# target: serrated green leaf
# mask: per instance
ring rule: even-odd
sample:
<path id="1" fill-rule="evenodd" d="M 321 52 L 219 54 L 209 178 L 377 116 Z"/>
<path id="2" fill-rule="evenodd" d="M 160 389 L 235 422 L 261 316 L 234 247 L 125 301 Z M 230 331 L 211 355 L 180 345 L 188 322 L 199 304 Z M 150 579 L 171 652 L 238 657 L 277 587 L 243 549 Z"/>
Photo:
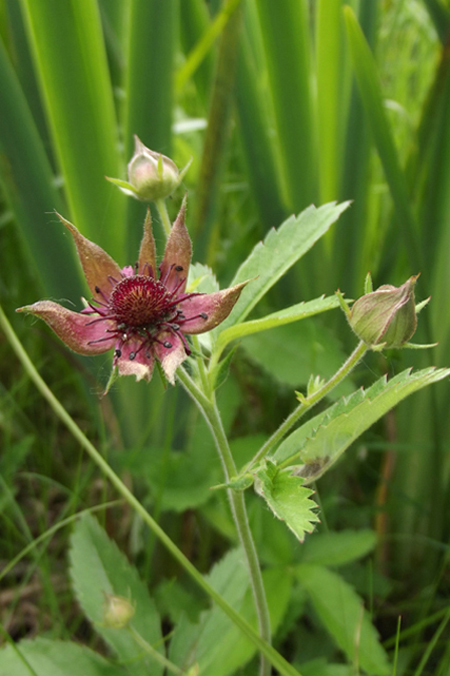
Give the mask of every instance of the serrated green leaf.
<path id="1" fill-rule="evenodd" d="M 133 676 L 162 675 L 164 670 L 150 655 L 144 653 L 127 630 L 112 629 L 102 626 L 104 599 L 104 592 L 128 598 L 135 607 L 135 613 L 130 623 L 145 640 L 158 650 L 162 651 L 162 638 L 158 613 L 145 585 L 140 579 L 136 570 L 119 550 L 116 544 L 108 538 L 96 519 L 88 514 L 77 522 L 71 540 L 70 560 L 71 564 L 71 574 L 75 591 L 81 607 L 96 629 L 123 662 L 133 661 Z"/>
<path id="2" fill-rule="evenodd" d="M 184 617 L 177 626 L 171 642 L 169 659 L 184 670 L 197 662 L 201 673 L 217 676 L 226 676 L 236 673 L 236 669 L 246 663 L 255 653 L 254 647 L 230 621 L 219 608 L 216 606 L 202 614 L 198 624 L 192 624 Z M 242 550 L 238 549 L 230 552 L 215 566 L 207 577 L 210 584 L 256 628 L 257 623 L 247 566 Z M 292 579 L 284 568 L 264 570 L 263 579 L 270 612 L 272 630 L 275 631 L 283 617 L 289 601 L 292 583 Z"/>
<path id="3" fill-rule="evenodd" d="M 316 565 L 301 564 L 295 568 L 295 573 L 308 594 L 315 610 L 326 628 L 338 646 L 344 651 L 351 662 L 358 665 L 365 671 L 373 676 L 388 676 L 391 672 L 386 653 L 379 642 L 377 633 L 370 620 L 369 614 L 364 609 L 362 601 L 350 585 L 341 578 L 338 574 Z"/>
<path id="4" fill-rule="evenodd" d="M 216 350 L 222 351 L 227 344 L 233 340 L 256 333 L 304 319 L 323 312 L 339 307 L 339 301 L 335 295 L 328 297 L 322 297 L 306 302 L 305 301 L 279 311 L 270 314 L 258 319 L 237 324 L 228 328 L 221 332 L 217 341 Z"/>
<path id="5" fill-rule="evenodd" d="M 209 266 L 199 263 L 190 264 L 187 285 L 187 290 L 190 294 L 192 292 L 201 293 L 213 293 L 219 291 L 219 285 L 215 275 Z"/>
<path id="6" fill-rule="evenodd" d="M 264 465 L 255 472 L 257 478 L 255 482 L 255 489 L 258 494 L 265 499 L 268 505 L 276 517 L 284 522 L 301 542 L 304 538 L 306 533 L 312 532 L 315 522 L 320 521 L 317 515 L 313 510 L 318 507 L 310 498 L 313 491 L 303 486 L 304 480 L 292 475 L 290 471 L 279 470 L 274 463 L 267 460 Z"/>
<path id="7" fill-rule="evenodd" d="M 307 480 L 313 480 L 322 475 L 359 436 L 388 411 L 409 395 L 431 384 L 450 376 L 450 369 L 427 368 L 412 374 L 409 368 L 387 382 L 386 376 L 381 378 L 366 390 L 360 389 L 348 397 L 343 397 L 331 407 L 313 418 L 286 438 L 272 457 L 278 464 L 289 462 L 296 463 L 301 461 L 305 465 L 298 470 Z"/>
<path id="8" fill-rule="evenodd" d="M 366 529 L 361 531 L 346 530 L 338 532 L 318 533 L 304 543 L 300 553 L 302 563 L 312 563 L 327 566 L 337 566 L 347 564 L 360 558 L 372 551 L 376 544 L 377 537 L 375 532 L 371 530 Z"/>
<path id="9" fill-rule="evenodd" d="M 230 286 L 234 285 L 249 279 L 253 280 L 243 291 L 233 310 L 217 331 L 221 331 L 243 321 L 259 301 L 276 282 L 302 257 L 339 217 L 342 212 L 349 206 L 350 202 L 346 202 L 339 204 L 333 202 L 316 208 L 313 204 L 297 216 L 292 216 L 283 223 L 277 230 L 273 229 L 268 233 L 264 241 L 257 244 L 249 256 L 239 268 Z"/>
<path id="10" fill-rule="evenodd" d="M 83 646 L 70 642 L 51 640 L 40 638 L 32 641 L 22 641 L 16 647 L 16 651 L 11 644 L 0 650 L 0 672 L 6 676 L 31 676 L 31 672 L 18 653 L 19 652 L 38 676 L 124 676 L 128 673 L 124 667 L 107 661 L 102 656 Z"/>

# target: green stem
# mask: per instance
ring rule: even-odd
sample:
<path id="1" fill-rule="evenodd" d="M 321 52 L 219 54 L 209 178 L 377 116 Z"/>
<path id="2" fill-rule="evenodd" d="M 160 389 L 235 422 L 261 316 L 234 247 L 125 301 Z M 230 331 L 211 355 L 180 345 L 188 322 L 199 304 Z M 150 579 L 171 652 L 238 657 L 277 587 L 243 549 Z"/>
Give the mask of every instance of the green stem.
<path id="1" fill-rule="evenodd" d="M 318 390 L 309 396 L 304 398 L 297 408 L 293 411 L 261 448 L 242 471 L 241 475 L 249 472 L 254 465 L 258 463 L 274 449 L 291 428 L 305 413 L 308 410 L 316 404 L 345 379 L 362 358 L 368 349 L 362 340 L 338 371 Z"/>
<path id="2" fill-rule="evenodd" d="M 270 644 L 271 636 L 270 618 L 262 576 L 258 558 L 248 519 L 245 503 L 244 493 L 228 489 L 228 495 L 240 542 L 245 553 L 249 572 L 257 615 L 260 636 Z M 238 473 L 223 426 L 219 411 L 214 399 L 208 399 L 199 389 L 186 372 L 181 367 L 177 372 L 177 377 L 195 402 L 204 416 L 209 426 L 217 448 L 223 467 L 226 483 Z M 260 676 L 270 676 L 270 664 L 266 657 L 262 654 Z"/>
<path id="3" fill-rule="evenodd" d="M 211 390 L 206 369 L 205 367 L 205 363 L 202 357 L 197 355 L 196 360 L 197 366 L 202 386 L 203 392 L 208 395 L 211 395 Z M 201 348 L 199 340 L 197 335 L 192 335 L 191 338 L 195 351 L 200 355 L 201 355 Z"/>
<path id="4" fill-rule="evenodd" d="M 164 199 L 158 199 L 155 203 L 156 206 L 161 219 L 166 237 L 168 237 L 170 233 L 172 225 L 167 209 L 166 204 Z"/>
<path id="5" fill-rule="evenodd" d="M 265 640 L 257 633 L 245 619 L 231 607 L 214 588 L 210 585 L 146 510 L 112 469 L 74 421 L 51 391 L 36 369 L 18 338 L 0 306 L 0 325 L 4 333 L 27 374 L 58 417 L 114 486 L 117 491 L 140 516 L 155 534 L 166 548 L 205 593 L 212 598 L 215 602 L 261 652 L 266 656 L 268 661 L 284 676 L 300 676 L 299 672 L 295 669 Z"/>
<path id="6" fill-rule="evenodd" d="M 62 520 L 55 524 L 33 540 L 0 570 L 0 581 L 14 568 L 17 563 L 29 553 L 33 551 L 40 543 L 51 537 L 59 530 L 72 523 L 86 514 L 90 514 L 121 504 L 121 500 L 114 500 L 80 511 Z"/>
<path id="7" fill-rule="evenodd" d="M 128 625 L 127 628 L 129 632 L 138 645 L 148 654 L 156 660 L 159 664 L 167 669 L 167 671 L 182 676 L 185 672 L 169 660 L 162 654 L 160 653 L 147 642 L 132 625 Z"/>

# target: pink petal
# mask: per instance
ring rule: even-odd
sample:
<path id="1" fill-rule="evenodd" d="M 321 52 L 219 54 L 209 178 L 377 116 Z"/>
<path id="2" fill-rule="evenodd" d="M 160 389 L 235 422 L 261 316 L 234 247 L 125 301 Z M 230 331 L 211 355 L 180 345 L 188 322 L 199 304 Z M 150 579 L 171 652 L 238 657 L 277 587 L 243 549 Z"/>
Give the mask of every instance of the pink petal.
<path id="1" fill-rule="evenodd" d="M 120 357 L 114 356 L 113 366 L 118 365 L 119 375 L 134 375 L 137 381 L 144 379 L 150 382 L 152 375 L 154 359 L 150 351 L 145 347 L 141 349 L 143 343 L 139 340 L 130 340 L 120 346 L 121 353 Z M 130 359 L 131 352 L 135 354 L 134 358 Z"/>
<path id="2" fill-rule="evenodd" d="M 186 334 L 198 334 L 211 330 L 221 323 L 230 313 L 238 299 L 242 290 L 248 282 L 244 282 L 231 288 L 210 294 L 201 294 L 192 297 L 180 302 L 178 307 L 182 310 L 186 320 L 177 320 L 182 332 Z M 199 314 L 206 314 L 206 319 Z"/>
<path id="3" fill-rule="evenodd" d="M 152 231 L 151 211 L 148 207 L 146 218 L 144 224 L 144 232 L 140 247 L 138 263 L 138 272 L 142 275 L 148 275 L 151 269 L 154 277 L 156 272 L 156 254 L 155 243 Z"/>
<path id="4" fill-rule="evenodd" d="M 187 355 L 182 341 L 177 335 L 170 332 L 158 335 L 158 339 L 161 343 L 154 343 L 154 350 L 157 357 L 161 364 L 168 381 L 173 385 L 175 384 L 175 373 L 177 369 L 185 359 Z M 168 341 L 173 346 L 170 348 L 166 348 L 162 343 Z"/>
<path id="5" fill-rule="evenodd" d="M 80 261 L 89 287 L 94 299 L 101 301 L 105 300 L 102 295 L 95 290 L 99 288 L 108 299 L 114 285 L 110 278 L 115 278 L 118 282 L 122 279 L 120 268 L 110 256 L 100 247 L 86 238 L 79 232 L 75 226 L 61 216 L 60 214 L 56 213 L 58 217 L 71 233 L 74 239 Z"/>
<path id="6" fill-rule="evenodd" d="M 69 310 L 58 304 L 51 301 L 40 301 L 31 305 L 20 308 L 16 311 L 33 314 L 44 320 L 65 344 L 75 352 L 85 355 L 92 355 L 104 353 L 113 347 L 116 341 L 115 337 L 108 334 L 107 330 L 114 331 L 116 327 L 114 322 L 108 320 L 98 321 L 93 320 L 100 319 L 98 315 L 81 314 Z"/>
<path id="7" fill-rule="evenodd" d="M 185 226 L 186 198 L 184 199 L 180 210 L 176 220 L 172 227 L 166 246 L 163 260 L 160 267 L 161 273 L 160 279 L 165 284 L 169 291 L 173 291 L 183 279 L 184 283 L 179 288 L 179 294 L 184 291 L 192 254 L 192 247 L 188 232 Z"/>

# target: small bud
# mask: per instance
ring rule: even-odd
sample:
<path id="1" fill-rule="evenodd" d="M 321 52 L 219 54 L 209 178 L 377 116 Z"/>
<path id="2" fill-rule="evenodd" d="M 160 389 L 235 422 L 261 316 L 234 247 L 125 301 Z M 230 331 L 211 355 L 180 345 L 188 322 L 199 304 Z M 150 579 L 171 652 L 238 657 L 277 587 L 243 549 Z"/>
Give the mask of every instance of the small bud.
<path id="1" fill-rule="evenodd" d="M 123 597 L 116 595 L 105 593 L 105 601 L 103 611 L 103 624 L 105 627 L 118 629 L 126 627 L 133 616 L 135 612 L 135 610 L 129 600 Z"/>
<path id="2" fill-rule="evenodd" d="M 174 162 L 169 158 L 146 147 L 135 134 L 135 150 L 132 158 L 128 165 L 128 182 L 117 179 L 108 178 L 109 181 L 114 183 L 126 193 L 142 201 L 149 202 L 167 198 L 176 189 L 183 179 L 191 163 L 190 161 L 180 173 Z"/>
<path id="3" fill-rule="evenodd" d="M 393 348 L 401 348 L 414 334 L 417 324 L 414 296 L 414 288 L 418 275 L 412 277 L 398 288 L 391 285 L 383 285 L 376 290 L 366 294 L 357 300 L 353 305 L 348 317 L 349 324 L 356 335 L 372 349 Z"/>

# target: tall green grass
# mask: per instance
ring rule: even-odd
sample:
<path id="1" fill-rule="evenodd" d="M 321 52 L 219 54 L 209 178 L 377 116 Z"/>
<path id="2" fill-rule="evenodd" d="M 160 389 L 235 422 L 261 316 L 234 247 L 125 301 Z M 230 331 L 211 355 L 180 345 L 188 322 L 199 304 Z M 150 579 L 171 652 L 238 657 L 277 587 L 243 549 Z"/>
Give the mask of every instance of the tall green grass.
<path id="1" fill-rule="evenodd" d="M 93 361 L 69 356 L 43 329 L 13 314 L 14 307 L 45 297 L 73 301 L 87 292 L 71 246 L 52 213 L 56 209 L 124 265 L 135 261 L 145 213 L 144 204 L 128 201 L 103 176 L 125 177 L 135 132 L 147 146 L 171 156 L 181 168 L 192 154 L 195 160 L 184 184 L 189 194 L 188 223 L 197 257 L 213 264 L 222 282 L 227 283 L 251 247 L 292 212 L 331 200 L 355 200 L 336 228 L 270 296 L 271 310 L 341 288 L 351 297 L 359 296 L 368 269 L 376 284 L 398 284 L 420 271 L 417 295 L 433 297 L 421 320 L 420 342 L 439 341 L 432 354 L 404 352 L 368 360 L 359 370 L 355 385 L 370 379 L 372 371 L 393 374 L 408 366 L 448 365 L 450 341 L 449 275 L 450 229 L 450 56 L 450 9 L 441 1 L 254 0 L 164 0 L 97 0 L 65 2 L 3 0 L 0 18 L 0 145 L 1 153 L 0 300 L 55 391 L 102 443 L 106 455 L 127 472 L 168 530 L 179 535 L 204 569 L 229 546 L 232 528 L 224 499 L 207 491 L 208 480 L 221 481 L 209 468 L 212 451 L 203 426 L 181 392 L 165 391 L 156 377 L 149 386 L 119 381 L 109 401 L 97 401 L 109 373 L 108 359 Z M 362 591 L 372 590 L 375 616 L 386 640 L 393 632 L 384 601 L 418 630 L 403 640 L 411 652 L 402 659 L 414 674 L 420 649 L 438 627 L 425 624 L 427 616 L 444 608 L 449 529 L 449 383 L 445 383 L 401 405 L 331 474 L 318 483 L 324 531 L 364 525 L 378 529 L 378 556 L 367 583 L 362 565 L 348 571 Z M 44 513 L 60 519 L 108 491 L 74 448 L 61 450 L 67 441 L 12 360 L 7 344 L 0 339 L 2 467 L 5 485 L 2 491 L 3 546 L 6 558 L 48 526 Z M 323 353 L 336 364 L 353 341 L 344 322 L 338 317 L 310 325 L 299 335 L 291 327 L 274 330 L 237 351 L 231 377 L 220 394 L 228 429 L 244 444 L 243 463 L 256 435 L 267 435 L 289 410 L 293 387 L 301 387 L 311 369 L 327 370 Z M 165 557 L 134 516 L 123 512 L 119 537 L 162 595 Z M 52 552 L 35 555 L 21 582 L 25 586 L 38 567 L 45 589 L 41 610 L 53 616 L 52 635 L 69 620 L 70 630 L 79 631 L 69 601 L 61 605 L 52 588 L 52 571 L 60 566 L 62 543 Z M 279 535 L 254 506 L 254 525 L 266 565 L 295 560 L 295 548 L 287 535 Z M 190 471 L 180 472 L 178 497 L 171 489 L 169 477 L 174 450 L 186 452 Z M 445 674 L 450 656 L 439 640 L 434 647 L 428 673 Z M 153 453 L 144 480 L 136 453 Z M 30 499 L 40 505 L 42 516 L 31 519 Z M 187 588 L 179 584 L 177 602 L 183 608 Z M 269 528 L 278 546 L 264 542 L 265 527 Z M 292 638 L 287 624 L 280 641 Z M 293 601 L 292 623 L 300 612 Z M 64 506 L 52 504 L 55 494 Z"/>

